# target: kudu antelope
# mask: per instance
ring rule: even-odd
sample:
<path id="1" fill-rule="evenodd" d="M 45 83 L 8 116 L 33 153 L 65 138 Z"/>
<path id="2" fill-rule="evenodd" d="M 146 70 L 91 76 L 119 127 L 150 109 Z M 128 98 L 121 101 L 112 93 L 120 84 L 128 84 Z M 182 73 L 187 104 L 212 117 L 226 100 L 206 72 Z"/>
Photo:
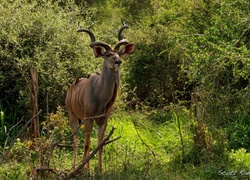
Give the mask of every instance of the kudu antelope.
<path id="1" fill-rule="evenodd" d="M 120 56 L 133 53 L 135 48 L 135 44 L 130 42 L 122 37 L 122 30 L 129 27 L 127 25 L 123 25 L 120 29 L 118 33 L 118 38 L 119 42 L 115 46 L 113 50 L 109 45 L 102 42 L 96 42 L 94 34 L 89 30 L 80 28 L 80 25 L 77 31 L 80 32 L 86 32 L 90 37 L 91 41 L 90 46 L 93 50 L 96 57 L 102 57 L 104 60 L 102 67 L 101 73 L 95 73 L 91 74 L 88 78 L 81 78 L 74 81 L 71 85 L 67 93 L 66 99 L 65 101 L 69 116 L 69 123 L 73 134 L 74 142 L 73 140 L 74 154 L 74 161 L 73 168 L 75 168 L 76 163 L 77 159 L 78 143 L 78 139 L 76 133 L 80 121 L 84 121 L 84 158 L 89 155 L 90 147 L 90 138 L 93 127 L 94 120 L 98 126 L 98 144 L 102 143 L 106 128 L 108 116 L 99 117 L 92 119 L 87 117 L 92 117 L 101 116 L 105 114 L 109 115 L 115 102 L 120 81 L 120 70 L 119 68 L 122 62 Z M 102 149 L 100 149 L 98 153 L 98 166 L 99 172 L 102 172 Z M 89 163 L 87 163 L 85 168 L 89 169 Z"/>

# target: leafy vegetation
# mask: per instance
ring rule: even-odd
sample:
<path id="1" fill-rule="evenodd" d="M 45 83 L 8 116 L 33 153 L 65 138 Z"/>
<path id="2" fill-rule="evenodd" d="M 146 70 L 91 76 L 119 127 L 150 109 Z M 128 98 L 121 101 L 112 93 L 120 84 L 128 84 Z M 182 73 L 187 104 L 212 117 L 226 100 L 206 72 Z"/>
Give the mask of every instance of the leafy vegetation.
<path id="1" fill-rule="evenodd" d="M 34 2 L 29 0 L 2 0 L 0 4 L 0 104 L 0 143 L 2 152 L 8 147 L 11 140 L 22 127 L 21 119 L 29 119 L 30 77 L 29 69 L 32 65 L 38 70 L 39 90 L 38 98 L 39 108 L 44 110 L 41 119 L 41 138 L 32 142 L 24 135 L 17 140 L 7 159 L 1 166 L 0 174 L 3 179 L 20 179 L 35 176 L 33 169 L 44 164 L 61 172 L 72 167 L 72 149 L 69 148 L 72 143 L 69 139 L 62 141 L 62 145 L 55 148 L 52 156 L 48 148 L 51 144 L 70 134 L 64 106 L 65 95 L 69 85 L 75 78 L 85 76 L 100 69 L 101 59 L 95 59 L 89 45 L 89 36 L 75 33 L 79 21 L 82 27 L 90 28 L 96 34 L 97 40 L 114 45 L 117 41 L 116 36 L 122 19 L 131 27 L 124 32 L 125 38 L 136 43 L 136 53 L 123 61 L 122 82 L 115 112 L 110 119 L 109 128 L 113 125 L 116 129 L 113 137 L 122 137 L 105 148 L 104 167 L 105 171 L 103 175 L 98 175 L 94 168 L 97 163 L 96 157 L 91 161 L 93 178 L 100 179 L 221 179 L 249 178 L 250 116 L 250 84 L 250 59 L 249 55 L 250 43 L 250 3 L 244 0 L 184 0 L 165 1 L 153 0 L 111 0 L 81 1 L 63 0 L 59 1 L 49 0 L 39 0 Z M 95 146 L 97 138 L 92 138 L 92 150 Z M 83 134 L 80 128 L 79 134 L 83 142 Z M 49 174 L 49 178 L 56 179 L 55 175 Z M 93 137 L 97 136 L 95 131 Z"/>
<path id="2" fill-rule="evenodd" d="M 113 138 L 121 136 L 119 140 L 112 143 L 104 148 L 104 173 L 100 175 L 96 173 L 97 161 L 97 156 L 91 160 L 91 176 L 95 179 L 193 179 L 200 179 L 233 178 L 244 178 L 249 176 L 247 174 L 243 175 L 243 171 L 248 172 L 250 165 L 248 154 L 245 149 L 241 149 L 229 152 L 222 156 L 199 166 L 194 166 L 192 158 L 196 158 L 189 153 L 193 150 L 192 134 L 189 130 L 189 125 L 186 121 L 188 118 L 188 112 L 184 110 L 179 110 L 179 114 L 182 130 L 185 151 L 184 158 L 181 151 L 182 147 L 174 113 L 168 113 L 168 117 L 164 122 L 157 124 L 151 118 L 151 113 L 145 112 L 141 113 L 133 112 L 116 111 L 109 120 L 108 132 L 113 125 L 116 129 Z M 34 169 L 42 164 L 41 159 L 45 163 L 49 163 L 49 167 L 53 168 L 62 173 L 67 173 L 72 165 L 72 149 L 68 146 L 54 149 L 53 155 L 47 160 L 48 155 L 46 150 L 53 141 L 60 138 L 61 136 L 66 137 L 70 133 L 67 123 L 67 117 L 65 119 L 61 108 L 57 113 L 50 116 L 50 125 L 51 133 L 50 138 L 42 139 L 35 142 L 27 141 L 21 142 L 19 139 L 10 153 L 8 163 L 4 164 L 0 172 L 2 179 L 22 179 L 25 177 L 32 177 Z M 96 148 L 97 140 L 97 131 L 95 128 L 92 140 L 92 149 Z M 231 171 L 237 172 L 232 176 L 222 174 Z M 71 143 L 70 139 L 65 139 L 64 145 Z M 49 178 L 56 179 L 56 175 L 50 174 Z M 43 130 L 49 127 L 44 124 Z M 79 153 L 83 154 L 81 147 Z M 87 178 L 89 175 L 80 176 Z M 39 146 L 34 146 L 36 142 Z M 81 156 L 79 156 L 79 161 L 81 161 Z M 80 135 L 82 131 L 80 128 Z"/>

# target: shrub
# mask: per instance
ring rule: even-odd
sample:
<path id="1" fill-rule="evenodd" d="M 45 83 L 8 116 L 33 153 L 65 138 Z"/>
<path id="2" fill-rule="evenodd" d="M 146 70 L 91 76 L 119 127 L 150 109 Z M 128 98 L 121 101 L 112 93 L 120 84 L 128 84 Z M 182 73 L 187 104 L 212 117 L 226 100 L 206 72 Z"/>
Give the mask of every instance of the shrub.
<path id="1" fill-rule="evenodd" d="M 38 96 L 39 108 L 50 111 L 56 110 L 56 107 L 60 104 L 64 104 L 65 95 L 69 84 L 74 78 L 88 74 L 90 70 L 95 69 L 98 63 L 97 61 L 91 61 L 93 58 L 92 52 L 88 46 L 90 40 L 76 33 L 77 23 L 82 20 L 83 12 L 92 12 L 91 8 L 86 9 L 82 8 L 80 10 L 72 4 L 68 4 L 62 8 L 56 3 L 49 0 L 32 2 L 24 0 L 19 0 L 12 2 L 5 0 L 1 2 L 0 11 L 0 24 L 1 28 L 0 35 L 0 60 L 1 64 L 0 71 L 0 91 L 2 92 L 0 96 L 1 102 L 6 111 L 6 119 L 11 112 L 8 105 L 21 107 L 17 117 L 27 116 L 29 105 L 30 66 L 34 66 L 38 71 L 39 91 Z M 83 25 L 86 26 L 91 23 L 88 16 Z M 17 119 L 8 119 L 8 122 L 15 124 Z M 70 8 L 75 9 L 72 12 Z"/>

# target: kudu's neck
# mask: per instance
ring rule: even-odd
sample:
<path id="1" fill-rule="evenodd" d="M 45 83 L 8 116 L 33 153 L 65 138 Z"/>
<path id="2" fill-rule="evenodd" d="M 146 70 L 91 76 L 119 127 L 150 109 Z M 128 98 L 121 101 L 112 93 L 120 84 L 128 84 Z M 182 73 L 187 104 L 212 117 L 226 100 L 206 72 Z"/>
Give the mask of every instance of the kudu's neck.
<path id="1" fill-rule="evenodd" d="M 102 91 L 108 91 L 104 93 L 108 94 L 112 92 L 113 93 L 114 93 L 113 91 L 119 87 L 120 79 L 120 70 L 118 69 L 117 71 L 113 70 L 109 67 L 108 66 L 106 63 L 104 63 L 102 69 L 101 77 L 101 81 Z"/>

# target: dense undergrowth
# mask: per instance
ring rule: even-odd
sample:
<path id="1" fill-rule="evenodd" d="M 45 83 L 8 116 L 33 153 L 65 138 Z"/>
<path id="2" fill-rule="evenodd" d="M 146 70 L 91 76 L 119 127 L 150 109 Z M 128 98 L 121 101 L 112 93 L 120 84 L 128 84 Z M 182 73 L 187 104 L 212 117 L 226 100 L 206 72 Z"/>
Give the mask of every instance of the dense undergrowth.
<path id="1" fill-rule="evenodd" d="M 97 167 L 97 157 L 91 158 L 91 168 L 88 175 L 84 174 L 77 175 L 76 179 L 80 179 L 84 178 L 91 179 L 240 179 L 249 178 L 250 158 L 250 154 L 244 149 L 233 151 L 218 155 L 214 158 L 209 159 L 206 163 L 195 164 L 195 156 L 193 152 L 193 147 L 192 134 L 190 129 L 191 123 L 189 117 L 189 113 L 185 108 L 181 108 L 178 112 L 179 121 L 176 121 L 176 115 L 171 111 L 151 111 L 135 112 L 115 111 L 110 118 L 106 135 L 114 125 L 116 129 L 111 138 L 122 137 L 119 139 L 104 147 L 104 152 L 103 161 L 104 171 L 102 175 L 98 174 Z M 55 148 L 50 159 L 46 159 L 48 156 L 46 149 L 54 141 L 59 140 L 71 133 L 67 124 L 67 120 L 61 108 L 56 113 L 50 115 L 51 124 L 50 135 L 45 134 L 35 142 L 39 145 L 35 147 L 30 141 L 21 141 L 18 139 L 11 151 L 7 159 L 1 166 L 0 173 L 1 179 L 11 180 L 12 179 L 28 179 L 33 176 L 39 179 L 56 179 L 58 175 L 52 173 L 48 173 L 41 177 L 40 173 L 34 173 L 34 169 L 40 167 L 42 163 L 47 164 L 58 173 L 67 173 L 71 170 L 73 154 L 72 146 L 72 139 L 67 139 L 62 141 L 59 146 Z M 97 132 L 95 127 L 92 137 L 92 150 L 97 146 Z M 83 147 L 79 149 L 78 162 L 81 162 L 81 154 L 83 154 Z M 83 134 L 81 127 L 79 134 L 82 140 Z M 44 124 L 44 131 L 49 126 Z M 180 128 L 178 128 L 178 122 L 180 122 Z M 82 141 L 80 146 L 82 147 Z M 182 138 L 183 144 L 181 143 Z"/>
<path id="2" fill-rule="evenodd" d="M 89 37 L 85 34 L 80 34 L 76 31 L 79 21 L 82 27 L 90 29 L 95 34 L 97 39 L 113 46 L 117 43 L 117 33 L 123 19 L 130 27 L 123 32 L 124 37 L 130 41 L 136 43 L 135 54 L 124 58 L 122 65 L 121 84 L 119 91 L 119 99 L 116 104 L 116 110 L 109 119 L 107 134 L 112 126 L 117 127 L 112 138 L 121 137 L 120 139 L 106 146 L 104 152 L 104 172 L 101 176 L 97 172 L 97 158 L 92 159 L 90 175 L 86 176 L 82 174 L 76 179 L 88 178 L 93 179 L 250 179 L 249 155 L 250 147 L 250 52 L 250 30 L 249 21 L 250 3 L 245 0 L 174 0 L 170 1 L 152 0 L 88 0 L 84 1 L 72 0 L 39 0 L 35 1 L 25 0 L 1 0 L 0 5 L 0 147 L 1 154 L 8 148 L 16 135 L 31 116 L 30 93 L 31 67 L 38 69 L 38 107 L 43 110 L 40 116 L 40 138 L 30 142 L 29 129 L 18 139 L 0 169 L 0 179 L 30 179 L 37 177 L 44 179 L 54 179 L 61 173 L 70 173 L 72 164 L 72 138 L 61 139 L 71 135 L 67 117 L 63 109 L 67 89 L 75 78 L 86 77 L 90 73 L 99 71 L 102 63 L 102 59 L 96 59 L 89 45 Z M 58 173 L 40 174 L 34 170 L 40 167 L 49 167 Z M 95 149 L 97 142 L 97 133 L 95 128 L 93 134 L 91 148 Z M 50 152 L 51 145 L 59 140 L 61 142 Z M 83 145 L 83 127 L 78 131 Z M 79 148 L 79 154 L 83 154 L 83 148 Z"/>

